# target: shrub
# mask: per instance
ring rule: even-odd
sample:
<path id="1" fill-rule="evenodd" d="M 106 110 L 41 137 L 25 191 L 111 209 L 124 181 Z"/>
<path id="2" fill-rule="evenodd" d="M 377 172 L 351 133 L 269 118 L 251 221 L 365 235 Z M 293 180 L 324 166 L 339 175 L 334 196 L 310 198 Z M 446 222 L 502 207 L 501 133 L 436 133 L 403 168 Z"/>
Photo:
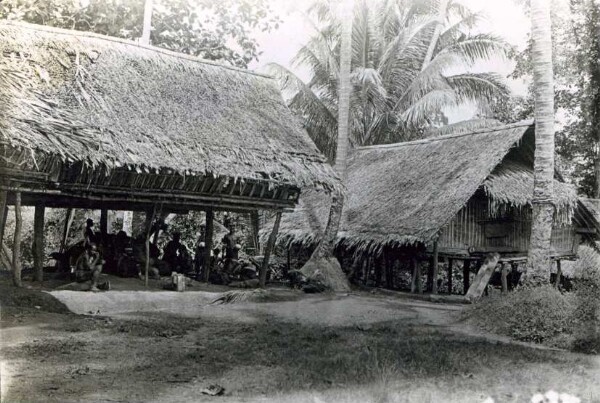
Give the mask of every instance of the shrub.
<path id="1" fill-rule="evenodd" d="M 522 341 L 544 342 L 553 344 L 554 339 L 564 333 L 569 333 L 572 328 L 572 317 L 574 309 L 574 299 L 571 295 L 567 295 L 550 286 L 544 286 L 535 288 L 522 287 L 506 295 L 496 295 L 484 299 L 469 310 L 469 315 L 474 322 L 484 328 L 497 333 L 507 335 Z"/>

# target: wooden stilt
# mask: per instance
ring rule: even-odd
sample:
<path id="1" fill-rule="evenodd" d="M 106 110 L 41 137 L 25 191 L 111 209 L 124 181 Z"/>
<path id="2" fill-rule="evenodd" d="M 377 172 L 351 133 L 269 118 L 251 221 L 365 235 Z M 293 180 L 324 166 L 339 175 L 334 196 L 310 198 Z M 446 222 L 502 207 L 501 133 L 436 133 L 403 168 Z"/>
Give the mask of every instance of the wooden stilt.
<path id="1" fill-rule="evenodd" d="M 64 227 L 60 251 L 61 253 L 65 250 L 68 240 L 68 238 L 71 226 L 73 221 L 74 215 L 74 209 L 72 208 L 68 208 L 67 210 Z"/>
<path id="2" fill-rule="evenodd" d="M 204 269 L 203 278 L 205 282 L 208 282 L 211 268 L 211 254 L 213 247 L 212 240 L 213 242 L 213 226 L 214 214 L 213 210 L 208 209 L 206 212 L 205 236 L 204 265 Z"/>
<path id="3" fill-rule="evenodd" d="M 15 196 L 15 227 L 13 247 L 13 256 L 12 260 L 13 266 L 13 282 L 15 286 L 20 287 L 22 286 L 21 275 L 21 238 L 22 226 L 21 203 L 21 193 L 16 191 Z"/>
<path id="4" fill-rule="evenodd" d="M 265 250 L 262 265 L 260 271 L 260 278 L 259 276 L 260 283 L 260 287 L 264 288 L 266 284 L 266 280 L 267 274 L 270 255 L 274 248 L 280 224 L 282 213 L 281 211 L 277 211 L 274 225 L 271 233 L 268 240 Z"/>
<path id="5" fill-rule="evenodd" d="M 507 278 L 509 271 L 508 267 L 509 265 L 508 263 L 504 263 L 502 264 L 501 275 L 502 293 L 507 293 L 508 291 L 508 285 Z"/>
<path id="6" fill-rule="evenodd" d="M 467 292 L 470 286 L 470 269 L 471 261 L 469 260 L 464 260 L 463 263 L 463 294 L 464 296 Z"/>
<path id="7" fill-rule="evenodd" d="M 454 259 L 450 258 L 448 260 L 448 294 L 450 295 L 452 294 L 453 284 L 453 277 L 452 279 L 453 271 L 453 267 Z"/>
<path id="8" fill-rule="evenodd" d="M 433 247 L 433 256 L 432 260 L 433 264 L 432 281 L 432 288 L 431 292 L 436 295 L 438 292 L 437 282 L 438 276 L 439 263 L 438 260 L 439 260 L 438 253 L 438 243 L 439 242 L 435 241 Z"/>
<path id="9" fill-rule="evenodd" d="M 561 261 L 562 260 L 558 259 L 556 261 L 557 268 L 556 279 L 554 285 L 555 288 L 558 288 L 560 284 L 562 274 Z"/>
<path id="10" fill-rule="evenodd" d="M 157 210 L 156 205 L 154 205 L 152 210 L 146 212 L 145 229 L 145 265 L 144 276 L 145 286 L 148 286 L 149 277 L 150 255 L 150 239 L 153 221 Z"/>
<path id="11" fill-rule="evenodd" d="M 106 239 L 108 232 L 108 210 L 106 209 L 101 209 L 100 222 L 100 229 L 102 242 L 104 243 Z"/>
<path id="12" fill-rule="evenodd" d="M 0 193 L 0 245 L 2 245 L 3 244 L 4 234 L 6 223 L 8 210 L 7 201 L 7 195 L 8 197 L 7 191 L 1 190 Z"/>
<path id="13" fill-rule="evenodd" d="M 260 245 L 259 234 L 260 226 L 259 215 L 258 211 L 254 211 L 250 213 L 250 218 L 252 230 L 252 234 L 254 245 L 254 254 L 256 255 L 260 255 Z"/>
<path id="14" fill-rule="evenodd" d="M 45 207 L 42 203 L 38 203 L 35 205 L 34 220 L 33 252 L 35 273 L 35 280 L 39 282 L 43 282 L 44 253 L 44 223 Z"/>

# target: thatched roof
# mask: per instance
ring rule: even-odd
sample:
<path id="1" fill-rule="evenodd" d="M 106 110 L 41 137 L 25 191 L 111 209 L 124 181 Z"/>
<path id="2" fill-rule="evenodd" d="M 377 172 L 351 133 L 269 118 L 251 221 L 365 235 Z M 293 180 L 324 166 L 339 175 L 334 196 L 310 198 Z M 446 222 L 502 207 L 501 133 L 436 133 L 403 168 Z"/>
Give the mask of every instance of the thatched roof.
<path id="1" fill-rule="evenodd" d="M 437 237 L 438 231 L 446 225 L 478 190 L 484 187 L 490 197 L 498 202 L 520 207 L 530 202 L 533 186 L 531 167 L 528 174 L 524 167 L 508 165 L 506 169 L 496 169 L 511 149 L 517 149 L 527 132 L 530 143 L 533 138 L 532 121 L 510 125 L 489 128 L 467 133 L 453 134 L 412 142 L 359 148 L 355 150 L 349 160 L 347 185 L 348 193 L 338 237 L 343 244 L 360 248 L 377 248 L 386 244 L 395 245 L 419 243 L 427 244 Z M 293 213 L 283 215 L 279 240 L 285 243 L 296 242 L 311 243 L 319 239 L 325 226 L 330 202 L 328 197 L 314 192 L 307 192 L 301 196 L 299 204 Z M 557 185 L 559 205 L 571 212 L 577 202 L 574 191 L 563 183 Z M 506 185 L 511 178 L 517 182 L 510 191 Z"/>
<path id="2" fill-rule="evenodd" d="M 16 150 L 32 150 L 36 153 L 59 155 L 65 161 L 83 161 L 89 166 L 118 167 L 125 166 L 143 172 L 168 170 L 184 174 L 207 174 L 237 178 L 268 180 L 301 187 L 312 186 L 331 188 L 337 184 L 335 174 L 284 103 L 275 82 L 269 77 L 157 48 L 99 35 L 4 21 L 0 25 L 0 143 Z"/>

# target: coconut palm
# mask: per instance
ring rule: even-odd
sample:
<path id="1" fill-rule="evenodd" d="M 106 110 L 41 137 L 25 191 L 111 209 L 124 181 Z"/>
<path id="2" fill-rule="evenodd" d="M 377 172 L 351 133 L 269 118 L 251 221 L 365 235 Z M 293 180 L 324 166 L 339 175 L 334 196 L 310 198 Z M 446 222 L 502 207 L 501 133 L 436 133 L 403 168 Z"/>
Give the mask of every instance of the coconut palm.
<path id="1" fill-rule="evenodd" d="M 550 3 L 545 0 L 532 0 L 530 13 L 532 24 L 531 32 L 532 44 L 532 58 L 534 85 L 535 108 L 534 113 L 536 125 L 534 166 L 534 176 L 533 215 L 530 247 L 528 257 L 528 269 L 524 280 L 525 284 L 536 285 L 547 282 L 550 265 L 550 258 L 551 236 L 554 210 L 553 203 L 554 157 L 554 93 L 553 78 Z"/>
<path id="2" fill-rule="evenodd" d="M 509 93 L 503 81 L 497 74 L 487 72 L 469 72 L 471 67 L 480 60 L 506 54 L 508 47 L 501 39 L 489 34 L 470 34 L 469 30 L 481 17 L 452 0 L 357 0 L 354 9 L 352 40 L 352 56 L 349 141 L 351 145 L 367 145 L 410 140 L 422 136 L 424 130 L 436 123 L 444 108 L 470 101 L 481 103 L 490 102 Z M 341 23 L 333 11 L 333 0 L 317 0 L 307 12 L 307 20 L 313 24 L 315 33 L 299 51 L 292 63 L 297 67 L 308 67 L 311 73 L 310 81 L 304 82 L 290 70 L 278 64 L 267 65 L 269 72 L 279 78 L 291 109 L 303 118 L 305 127 L 319 148 L 334 161 L 336 148 L 340 39 Z"/>

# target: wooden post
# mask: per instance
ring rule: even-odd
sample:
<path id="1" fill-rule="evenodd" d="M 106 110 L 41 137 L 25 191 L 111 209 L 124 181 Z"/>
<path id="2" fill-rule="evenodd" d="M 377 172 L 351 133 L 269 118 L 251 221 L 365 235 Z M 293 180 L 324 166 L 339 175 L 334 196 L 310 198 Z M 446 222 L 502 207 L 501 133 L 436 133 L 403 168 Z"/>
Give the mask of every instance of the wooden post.
<path id="1" fill-rule="evenodd" d="M 145 267 L 144 276 L 145 286 L 148 287 L 149 274 L 150 258 L 150 240 L 152 225 L 157 209 L 155 204 L 152 210 L 146 212 L 145 229 Z"/>
<path id="2" fill-rule="evenodd" d="M 70 230 L 74 216 L 74 209 L 72 208 L 68 208 L 66 213 L 65 224 L 64 226 L 62 239 L 60 251 L 61 253 L 64 252 L 67 243 Z"/>
<path id="3" fill-rule="evenodd" d="M 287 248 L 287 271 L 286 275 L 291 269 L 291 246 Z"/>
<path id="4" fill-rule="evenodd" d="M 411 258 L 412 271 L 411 292 L 412 293 L 421 293 L 421 275 L 419 263 L 416 257 Z"/>
<path id="5" fill-rule="evenodd" d="M 100 223 L 100 227 L 101 237 L 103 244 L 106 240 L 106 239 L 108 232 L 108 210 L 104 208 L 102 210 L 101 208 Z"/>
<path id="6" fill-rule="evenodd" d="M 438 244 L 437 239 L 434 243 L 433 248 L 433 256 L 432 260 L 433 264 L 432 281 L 432 290 L 431 290 L 433 294 L 437 294 L 438 293 L 437 284 L 438 274 L 439 264 L 438 259 L 439 261 L 438 250 Z"/>
<path id="7" fill-rule="evenodd" d="M 554 285 L 555 289 L 559 287 L 562 274 L 561 261 L 562 260 L 558 259 L 556 261 L 557 268 L 556 279 Z"/>
<path id="8" fill-rule="evenodd" d="M 44 253 L 44 224 L 45 206 L 41 203 L 36 203 L 35 207 L 34 218 L 33 252 L 35 272 L 35 280 L 39 282 L 43 282 Z"/>
<path id="9" fill-rule="evenodd" d="M 471 301 L 475 300 L 481 297 L 486 289 L 489 281 L 501 256 L 497 253 L 489 253 L 486 257 L 483 263 L 480 267 L 476 276 L 473 282 L 466 295 L 466 298 Z"/>
<path id="10" fill-rule="evenodd" d="M 143 45 L 150 45 L 150 38 L 152 26 L 152 20 L 151 22 L 152 17 L 153 7 L 153 0 L 145 0 L 144 10 L 143 27 L 142 35 L 139 42 Z"/>
<path id="11" fill-rule="evenodd" d="M 203 275 L 205 283 L 209 281 L 209 276 L 211 268 L 211 254 L 213 247 L 212 243 L 213 239 L 213 226 L 214 214 L 213 210 L 210 209 L 206 211 L 205 239 L 204 264 L 204 271 Z"/>
<path id="12" fill-rule="evenodd" d="M 470 284 L 470 269 L 471 261 L 469 260 L 464 260 L 463 263 L 463 294 L 464 296 L 467 292 L 469 288 Z"/>
<path id="13" fill-rule="evenodd" d="M 254 254 L 256 255 L 260 255 L 260 243 L 259 236 L 260 224 L 259 215 L 258 211 L 253 211 L 250 213 L 250 217 L 252 232 L 252 234 L 254 246 Z"/>
<path id="14" fill-rule="evenodd" d="M 8 197 L 7 191 L 1 189 L 0 194 L 0 245 L 3 245 L 4 234 L 6 223 L 8 210 L 7 201 L 7 195 Z"/>
<path id="15" fill-rule="evenodd" d="M 15 196 L 15 227 L 13 247 L 13 281 L 14 285 L 18 287 L 22 287 L 21 274 L 21 236 L 22 226 L 21 203 L 21 193 L 16 191 Z"/>
<path id="16" fill-rule="evenodd" d="M 452 294 L 453 282 L 452 276 L 453 274 L 453 267 L 454 259 L 450 258 L 448 260 L 448 294 L 450 295 Z"/>
<path id="17" fill-rule="evenodd" d="M 273 228 L 268 240 L 265 250 L 262 265 L 260 269 L 260 274 L 259 278 L 260 282 L 260 287 L 265 288 L 269 261 L 271 253 L 273 250 L 276 242 L 277 234 L 279 230 L 280 223 L 282 214 L 282 210 L 278 210 L 276 214 L 275 221 Z"/>
<path id="18" fill-rule="evenodd" d="M 501 275 L 502 293 L 504 294 L 508 292 L 508 288 L 507 277 L 509 271 L 508 266 L 508 262 L 507 264 L 506 262 L 502 264 Z"/>

